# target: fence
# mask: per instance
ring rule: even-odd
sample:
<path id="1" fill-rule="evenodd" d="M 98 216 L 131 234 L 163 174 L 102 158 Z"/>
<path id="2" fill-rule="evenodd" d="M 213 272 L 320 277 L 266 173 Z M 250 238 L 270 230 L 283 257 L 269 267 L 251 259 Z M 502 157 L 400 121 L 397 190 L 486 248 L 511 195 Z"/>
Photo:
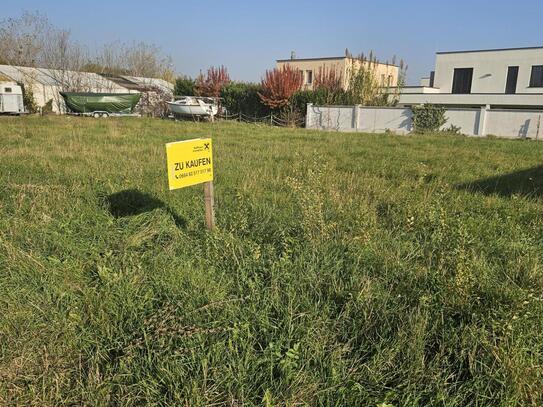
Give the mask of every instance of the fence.
<path id="1" fill-rule="evenodd" d="M 378 133 L 389 131 L 400 134 L 407 134 L 413 130 L 413 114 L 410 108 L 363 107 L 358 105 L 354 106 L 315 106 L 308 103 L 306 119 L 306 128 L 325 130 Z M 443 128 L 453 125 L 459 128 L 461 133 L 473 136 L 482 136 L 493 135 L 506 138 L 526 138 L 539 139 L 543 138 L 541 126 L 542 122 L 543 111 L 504 109 L 491 109 L 484 108 L 447 108 L 446 113 L 447 121 Z"/>
<path id="2" fill-rule="evenodd" d="M 286 127 L 290 127 L 295 126 L 300 127 L 305 124 L 305 119 L 301 118 L 301 119 L 292 121 L 290 122 L 281 118 L 276 115 L 272 114 L 265 116 L 261 117 L 253 116 L 246 115 L 242 113 L 230 114 L 226 113 L 217 115 L 216 117 L 223 120 L 229 120 L 248 123 L 259 124 L 267 124 L 273 126 Z"/>

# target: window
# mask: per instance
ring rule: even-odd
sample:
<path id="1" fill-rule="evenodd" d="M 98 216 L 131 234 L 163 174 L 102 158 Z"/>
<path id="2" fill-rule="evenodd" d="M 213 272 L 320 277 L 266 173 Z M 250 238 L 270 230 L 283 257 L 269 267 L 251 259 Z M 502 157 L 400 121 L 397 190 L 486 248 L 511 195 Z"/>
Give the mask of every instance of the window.
<path id="1" fill-rule="evenodd" d="M 538 65 L 536 66 L 532 66 L 532 69 L 530 83 L 530 87 L 543 87 L 543 65 Z"/>
<path id="2" fill-rule="evenodd" d="M 385 74 L 381 74 L 381 86 L 384 86 L 385 84 Z"/>
<path id="3" fill-rule="evenodd" d="M 452 91 L 453 94 L 470 94 L 471 90 L 473 74 L 473 68 L 454 68 L 454 73 Z"/>
<path id="4" fill-rule="evenodd" d="M 306 79 L 305 83 L 308 85 L 311 85 L 313 80 L 313 74 L 312 70 L 307 70 L 306 73 Z"/>
<path id="5" fill-rule="evenodd" d="M 4 89 L 5 93 L 12 93 L 12 88 L 8 87 L 5 87 Z"/>
<path id="6" fill-rule="evenodd" d="M 508 94 L 515 94 L 516 92 L 518 77 L 519 67 L 517 66 L 509 66 L 507 76 L 505 93 Z"/>

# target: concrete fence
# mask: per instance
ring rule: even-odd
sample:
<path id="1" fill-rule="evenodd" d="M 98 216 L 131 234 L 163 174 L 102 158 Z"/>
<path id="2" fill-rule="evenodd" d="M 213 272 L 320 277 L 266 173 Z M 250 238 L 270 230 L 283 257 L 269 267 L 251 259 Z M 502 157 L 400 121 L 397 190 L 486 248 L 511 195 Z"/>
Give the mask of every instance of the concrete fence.
<path id="1" fill-rule="evenodd" d="M 354 106 L 316 106 L 308 103 L 306 119 L 306 128 L 332 131 L 380 133 L 390 131 L 399 134 L 407 134 L 413 130 L 413 111 L 409 108 L 363 107 L 358 105 Z M 453 125 L 460 128 L 461 133 L 472 136 L 482 136 L 493 135 L 506 138 L 522 138 L 543 139 L 543 111 L 506 109 L 491 109 L 485 107 L 481 108 L 448 108 L 445 113 L 447 121 L 443 128 L 444 129 Z"/>

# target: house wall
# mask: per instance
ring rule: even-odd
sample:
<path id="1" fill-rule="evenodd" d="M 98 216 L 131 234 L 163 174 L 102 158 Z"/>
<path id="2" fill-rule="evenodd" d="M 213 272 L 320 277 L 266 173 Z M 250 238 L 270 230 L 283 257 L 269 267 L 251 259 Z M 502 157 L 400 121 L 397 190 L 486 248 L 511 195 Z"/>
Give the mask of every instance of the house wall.
<path id="1" fill-rule="evenodd" d="M 306 119 L 306 128 L 331 131 L 352 132 L 383 133 L 388 130 L 398 134 L 409 134 L 413 129 L 413 116 L 411 108 L 393 108 L 350 106 L 315 106 L 308 103 Z M 522 138 L 543 139 L 543 110 L 494 109 L 480 108 L 450 108 L 445 111 L 447 122 L 441 129 L 445 129 L 453 125 L 460 128 L 460 133 L 472 136 L 481 136 L 492 135 L 505 138 Z"/>
<path id="2" fill-rule="evenodd" d="M 347 70 L 347 76 L 350 73 L 355 72 L 363 66 L 366 69 L 370 68 L 372 69 L 377 80 L 381 86 L 388 86 L 393 87 L 397 86 L 399 75 L 399 69 L 397 66 L 381 63 L 375 63 L 363 62 L 357 59 L 348 59 L 346 64 Z"/>
<path id="3" fill-rule="evenodd" d="M 339 58 L 305 59 L 278 60 L 276 66 L 280 69 L 287 65 L 300 70 L 304 72 L 304 89 L 313 90 L 313 84 L 306 84 L 307 80 L 306 71 L 312 70 L 313 81 L 320 70 L 335 71 L 336 75 L 340 75 L 342 80 L 342 88 L 348 89 L 349 77 L 351 73 L 359 69 L 363 65 L 367 68 L 370 63 L 361 61 L 355 58 L 337 57 Z M 387 86 L 390 75 L 390 86 L 397 86 L 399 75 L 399 68 L 393 65 L 377 63 L 371 65 L 377 80 L 384 86 Z M 385 82 L 381 83 L 382 79 Z"/>
<path id="4" fill-rule="evenodd" d="M 452 89 L 454 68 L 474 68 L 471 93 L 505 93 L 508 66 L 519 66 L 519 70 L 517 86 L 517 93 L 543 93 L 543 88 L 529 88 L 532 65 L 543 65 L 543 47 L 533 49 L 527 49 L 450 53 L 438 53 L 436 57 L 434 86 L 440 89 L 440 93 L 451 93 Z"/>
<path id="5" fill-rule="evenodd" d="M 287 65 L 304 72 L 304 89 L 313 89 L 313 85 L 306 84 L 306 71 L 311 70 L 313 73 L 313 81 L 320 69 L 324 69 L 327 71 L 335 71 L 337 75 L 341 76 L 343 87 L 346 87 L 346 67 L 345 58 L 337 58 L 333 59 L 321 59 L 293 60 L 277 61 L 277 68 L 280 69 Z"/>

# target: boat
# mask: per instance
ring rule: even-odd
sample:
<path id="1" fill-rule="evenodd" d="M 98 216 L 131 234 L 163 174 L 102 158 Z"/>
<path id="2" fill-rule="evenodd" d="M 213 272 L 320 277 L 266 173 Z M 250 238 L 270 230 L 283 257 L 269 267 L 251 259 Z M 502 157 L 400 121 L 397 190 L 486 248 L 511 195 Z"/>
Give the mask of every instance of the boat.
<path id="1" fill-rule="evenodd" d="M 64 92 L 60 92 L 67 106 L 71 112 L 78 114 L 100 114 L 104 115 L 115 114 L 131 114 L 138 103 L 142 93 L 98 93 Z"/>
<path id="2" fill-rule="evenodd" d="M 169 111 L 175 116 L 207 116 L 212 117 L 216 115 L 218 111 L 218 107 L 216 99 L 208 97 L 184 96 L 173 102 L 167 102 Z"/>

